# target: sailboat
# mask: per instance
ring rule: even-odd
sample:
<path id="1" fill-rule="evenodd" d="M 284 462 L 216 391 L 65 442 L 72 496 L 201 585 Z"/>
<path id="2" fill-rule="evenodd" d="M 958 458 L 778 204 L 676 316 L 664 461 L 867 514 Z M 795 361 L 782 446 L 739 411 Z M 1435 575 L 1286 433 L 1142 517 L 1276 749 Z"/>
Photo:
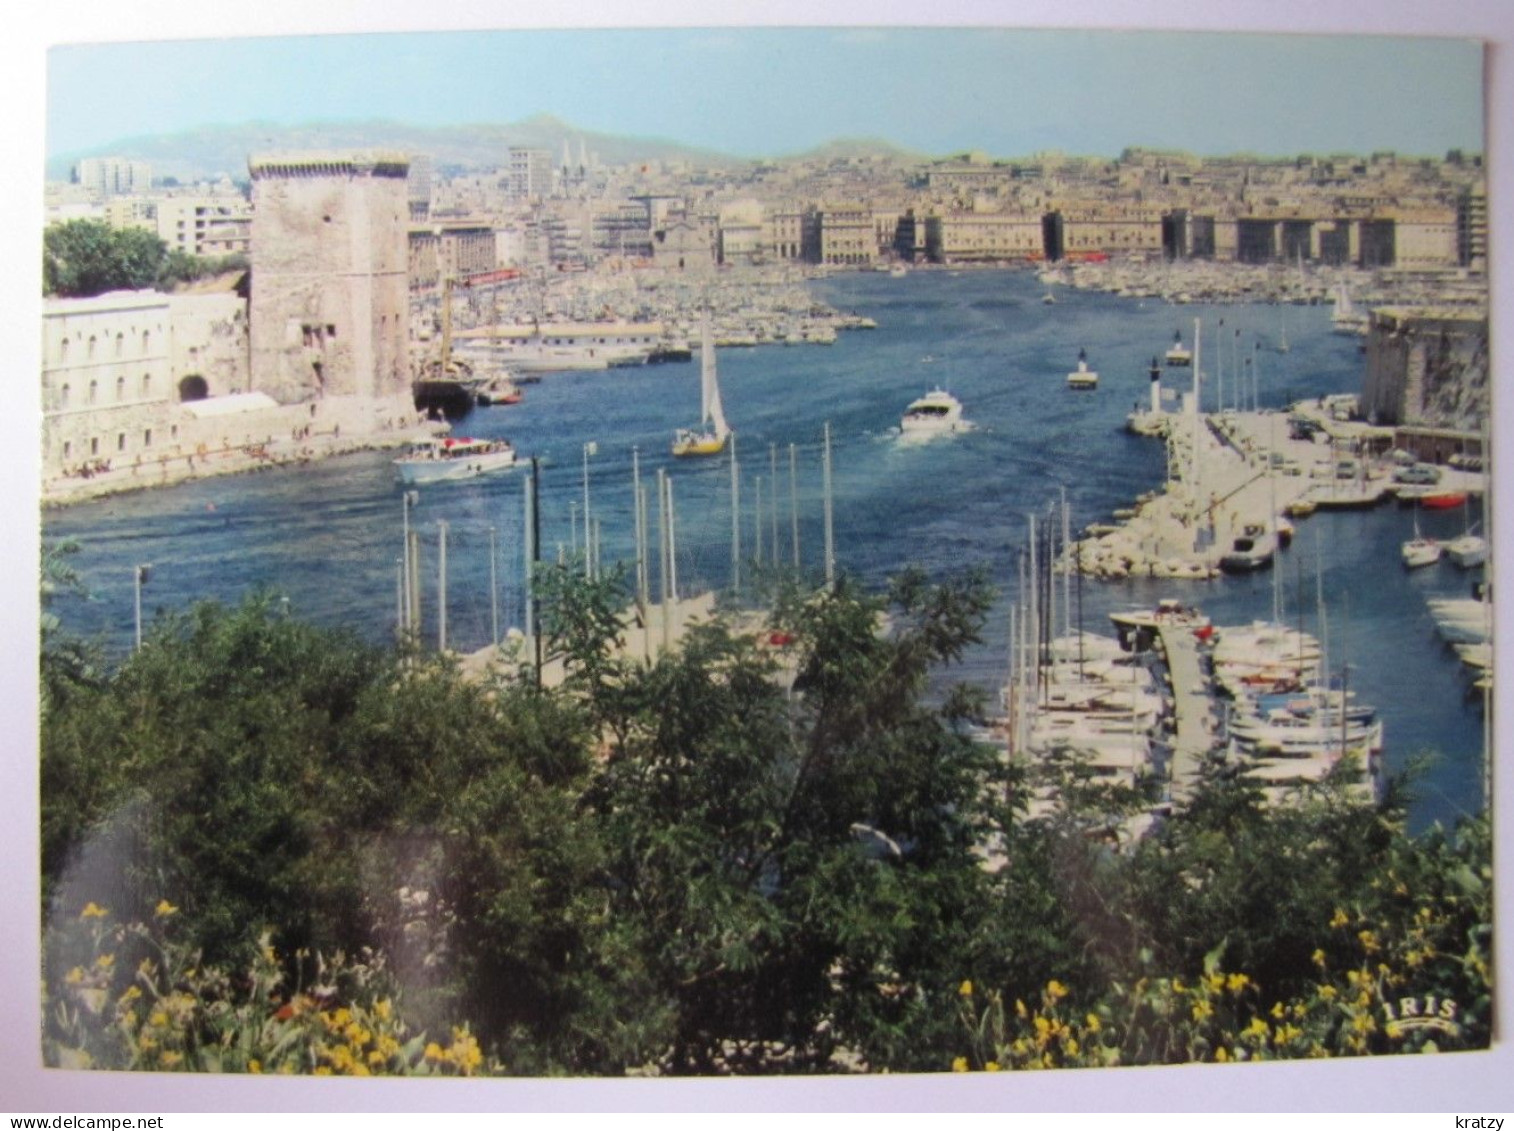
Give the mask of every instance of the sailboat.
<path id="1" fill-rule="evenodd" d="M 695 456 L 719 454 L 724 448 L 731 431 L 724 416 L 717 378 L 715 350 L 707 311 L 702 321 L 701 336 L 701 381 L 702 405 L 700 427 L 692 429 L 677 429 L 672 447 L 673 456 Z"/>
<path id="2" fill-rule="evenodd" d="M 1366 335 L 1369 323 L 1369 316 L 1355 307 L 1346 283 L 1342 280 L 1336 287 L 1334 306 L 1331 317 L 1333 331 L 1340 334 L 1351 335 Z"/>
<path id="3" fill-rule="evenodd" d="M 1417 511 L 1414 518 L 1414 538 L 1402 543 L 1401 552 L 1402 559 L 1406 568 L 1412 569 L 1434 564 L 1439 561 L 1443 553 L 1443 546 L 1439 541 L 1422 536 L 1419 527 Z"/>

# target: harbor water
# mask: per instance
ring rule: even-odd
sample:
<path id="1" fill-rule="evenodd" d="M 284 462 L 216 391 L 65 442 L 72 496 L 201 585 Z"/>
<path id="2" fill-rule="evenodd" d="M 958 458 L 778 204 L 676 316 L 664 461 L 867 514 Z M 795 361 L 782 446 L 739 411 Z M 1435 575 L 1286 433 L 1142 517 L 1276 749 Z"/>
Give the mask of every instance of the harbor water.
<path id="1" fill-rule="evenodd" d="M 1203 408 L 1269 406 L 1360 388 L 1364 362 L 1356 339 L 1331 333 L 1328 306 L 1179 306 L 1057 287 L 1053 304 L 1033 272 L 927 270 L 897 278 L 878 273 L 839 274 L 810 284 L 817 300 L 876 320 L 877 329 L 844 332 L 835 344 L 720 350 L 719 381 L 740 464 L 740 568 L 749 582 L 759 539 L 764 563 L 792 563 L 791 498 L 796 498 L 801 566 L 814 577 L 823 570 L 822 434 L 830 424 L 836 566 L 873 587 L 912 564 L 937 579 L 981 566 L 1000 590 L 984 639 L 952 674 L 996 696 L 1007 670 L 1009 620 L 1030 514 L 1042 518 L 1065 497 L 1075 533 L 1162 484 L 1163 442 L 1125 433 L 1125 414 L 1148 401 L 1148 368 L 1179 333 L 1191 348 L 1195 318 L 1202 320 Z M 293 615 L 387 641 L 395 632 L 403 499 L 387 453 L 369 452 L 246 476 L 211 479 L 43 512 L 43 539 L 78 541 L 72 561 L 90 596 L 56 603 L 65 630 L 99 640 L 109 656 L 122 657 L 134 639 L 134 567 L 153 565 L 141 596 L 145 618 L 210 597 L 231 604 L 260 585 L 285 598 Z M 1222 625 L 1282 615 L 1318 634 L 1316 591 L 1323 592 L 1331 666 L 1348 665 L 1350 687 L 1384 719 L 1388 771 L 1430 755 L 1411 813 L 1416 830 L 1482 807 L 1484 703 L 1436 632 L 1425 599 L 1467 595 L 1476 576 L 1446 563 L 1407 573 L 1397 547 L 1412 534 L 1413 512 L 1392 506 L 1305 518 L 1274 572 L 1204 581 L 1083 582 L 1070 602 L 1090 630 L 1109 632 L 1108 611 L 1176 596 L 1201 607 Z M 679 594 L 731 586 L 731 471 L 728 456 L 675 460 L 669 451 L 674 428 L 698 423 L 700 370 L 694 362 L 548 375 L 517 405 L 479 409 L 455 427 L 458 434 L 509 438 L 525 459 L 539 458 L 543 558 L 583 548 L 586 462 L 589 512 L 604 569 L 633 557 L 632 450 L 649 491 L 659 468 L 673 476 Z M 407 518 L 422 539 L 423 637 L 436 643 L 440 523 L 447 524 L 447 644 L 465 652 L 489 644 L 497 599 L 501 629 L 522 624 L 523 469 L 420 489 Z M 939 385 L 959 398 L 973 430 L 920 443 L 900 440 L 898 419 L 910 400 Z M 1447 511 L 1420 514 L 1423 534 L 1451 538 L 1479 516 Z M 1064 383 L 1082 348 L 1101 379 L 1096 390 L 1072 391 Z M 490 544 L 495 545 L 497 587 L 491 588 Z"/>

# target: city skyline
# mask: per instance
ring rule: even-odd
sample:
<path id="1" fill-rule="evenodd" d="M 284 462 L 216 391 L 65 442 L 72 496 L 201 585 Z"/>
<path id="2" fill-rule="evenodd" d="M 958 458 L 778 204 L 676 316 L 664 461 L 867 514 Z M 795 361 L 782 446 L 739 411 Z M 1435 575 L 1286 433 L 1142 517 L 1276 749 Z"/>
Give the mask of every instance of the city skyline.
<path id="1" fill-rule="evenodd" d="M 56 46 L 48 57 L 46 142 L 49 157 L 96 151 L 133 138 L 256 121 L 285 126 L 384 120 L 425 127 L 512 122 L 547 113 L 589 132 L 656 139 L 748 159 L 793 155 L 841 138 L 875 138 L 930 156 L 976 149 L 1002 158 L 1047 151 L 1113 156 L 1128 146 L 1184 150 L 1207 155 L 1394 151 L 1418 157 L 1484 149 L 1482 46 L 1472 39 L 1154 31 L 873 27 L 813 28 L 639 28 L 356 34 Z"/>

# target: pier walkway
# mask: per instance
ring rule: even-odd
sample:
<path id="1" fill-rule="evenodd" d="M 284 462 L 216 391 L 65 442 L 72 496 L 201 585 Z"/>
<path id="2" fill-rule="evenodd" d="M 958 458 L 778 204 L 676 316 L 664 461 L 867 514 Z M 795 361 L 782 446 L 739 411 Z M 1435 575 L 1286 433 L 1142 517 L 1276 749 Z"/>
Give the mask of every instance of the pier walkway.
<path id="1" fill-rule="evenodd" d="M 1197 781 L 1201 766 L 1213 744 L 1215 720 L 1207 680 L 1200 663 L 1199 644 L 1190 625 L 1161 625 L 1158 630 L 1172 685 L 1175 706 L 1176 734 L 1174 739 L 1170 779 L 1172 801 L 1185 802 Z"/>

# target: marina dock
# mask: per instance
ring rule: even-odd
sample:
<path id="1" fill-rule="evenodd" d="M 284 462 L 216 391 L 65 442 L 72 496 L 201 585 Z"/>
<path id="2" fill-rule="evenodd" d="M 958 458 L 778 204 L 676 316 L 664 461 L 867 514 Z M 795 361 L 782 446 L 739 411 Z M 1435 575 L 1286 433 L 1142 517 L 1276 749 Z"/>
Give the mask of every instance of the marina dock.
<path id="1" fill-rule="evenodd" d="M 1203 673 L 1198 642 L 1191 627 L 1167 624 L 1159 627 L 1158 633 L 1171 685 L 1176 732 L 1173 740 L 1170 767 L 1171 800 L 1180 803 L 1186 801 L 1198 779 L 1204 760 L 1214 745 L 1216 721 L 1208 678 Z"/>

